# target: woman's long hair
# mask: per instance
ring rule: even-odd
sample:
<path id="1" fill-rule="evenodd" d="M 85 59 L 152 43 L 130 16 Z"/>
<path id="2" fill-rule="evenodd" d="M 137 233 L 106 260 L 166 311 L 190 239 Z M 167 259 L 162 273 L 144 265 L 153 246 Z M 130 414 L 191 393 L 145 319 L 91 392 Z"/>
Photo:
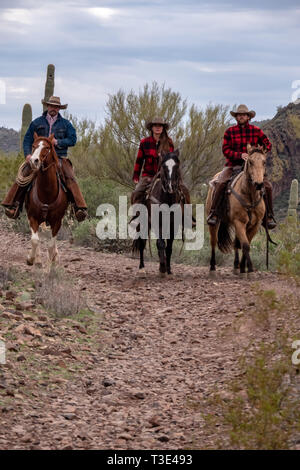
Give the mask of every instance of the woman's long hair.
<path id="1" fill-rule="evenodd" d="M 168 136 L 166 128 L 165 129 L 165 125 L 159 139 L 158 155 L 159 154 L 170 152 L 170 146 L 173 145 L 172 139 Z M 153 138 L 153 132 L 151 129 L 151 134 Z"/>

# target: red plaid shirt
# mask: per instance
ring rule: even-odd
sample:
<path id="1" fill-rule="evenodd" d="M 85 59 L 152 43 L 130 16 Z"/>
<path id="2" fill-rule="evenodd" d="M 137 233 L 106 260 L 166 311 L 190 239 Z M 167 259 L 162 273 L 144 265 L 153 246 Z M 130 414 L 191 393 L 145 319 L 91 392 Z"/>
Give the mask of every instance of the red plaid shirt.
<path id="1" fill-rule="evenodd" d="M 133 179 L 139 179 L 142 168 L 143 167 L 142 177 L 154 177 L 157 172 L 158 168 L 159 157 L 157 151 L 159 144 L 152 136 L 146 138 L 141 140 L 138 152 L 136 161 L 134 166 L 134 170 Z M 172 142 L 170 138 L 170 152 L 174 151 L 174 147 Z"/>
<path id="2" fill-rule="evenodd" d="M 265 144 L 267 151 L 271 151 L 272 144 L 266 136 L 261 129 L 256 126 L 247 123 L 244 127 L 237 125 L 231 127 L 226 130 L 224 135 L 223 148 L 223 153 L 226 159 L 225 166 L 230 166 L 241 165 L 245 162 L 241 157 L 242 153 L 247 153 L 247 144 L 249 143 L 253 146 Z"/>

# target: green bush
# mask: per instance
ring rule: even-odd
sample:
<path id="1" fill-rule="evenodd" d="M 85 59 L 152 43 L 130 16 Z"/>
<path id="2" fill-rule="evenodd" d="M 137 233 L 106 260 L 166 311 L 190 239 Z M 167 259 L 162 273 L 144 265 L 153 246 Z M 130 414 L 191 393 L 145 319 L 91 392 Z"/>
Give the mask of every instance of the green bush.
<path id="1" fill-rule="evenodd" d="M 13 153 L 11 154 L 7 154 L 1 151 L 0 152 L 0 197 L 2 202 L 8 190 L 13 183 L 16 177 L 18 169 L 20 165 L 24 161 L 24 157 L 20 154 Z"/>
<path id="2" fill-rule="evenodd" d="M 95 247 L 97 243 L 96 231 L 95 231 L 98 220 L 93 218 L 94 219 L 87 219 L 82 222 L 74 227 L 72 232 L 74 243 L 78 245 Z"/>
<path id="3" fill-rule="evenodd" d="M 87 204 L 89 216 L 91 217 L 95 217 L 97 208 L 100 204 L 107 203 L 112 204 L 115 208 L 118 215 L 119 199 L 119 195 L 128 195 L 128 201 L 129 199 L 130 193 L 126 193 L 125 189 L 116 183 L 108 180 L 101 180 L 91 177 L 86 178 L 79 178 L 78 182 L 79 184 Z"/>

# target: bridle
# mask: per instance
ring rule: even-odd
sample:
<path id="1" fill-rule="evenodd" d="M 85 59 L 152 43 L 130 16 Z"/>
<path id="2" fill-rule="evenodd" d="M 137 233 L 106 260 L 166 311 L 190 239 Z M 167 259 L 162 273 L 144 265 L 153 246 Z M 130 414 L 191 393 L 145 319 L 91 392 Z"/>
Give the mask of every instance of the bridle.
<path id="1" fill-rule="evenodd" d="M 48 150 L 46 154 L 42 156 L 42 159 L 40 159 L 41 166 L 40 167 L 41 171 L 44 172 L 46 171 L 53 166 L 57 166 L 55 160 L 51 162 L 48 166 L 44 166 L 44 162 L 48 156 L 50 152 L 52 149 L 52 145 L 51 145 Z"/>
<path id="2" fill-rule="evenodd" d="M 251 203 L 252 204 L 248 204 L 240 194 L 236 192 L 232 186 L 230 186 L 229 189 L 229 193 L 230 193 L 237 199 L 247 212 L 249 218 L 249 222 L 251 222 L 252 214 L 252 210 L 256 208 L 261 201 L 264 195 L 265 191 L 264 187 L 263 185 L 261 189 L 255 189 L 260 192 L 259 193 L 259 198 Z M 255 184 L 252 179 L 248 171 L 248 161 L 247 161 L 243 171 L 247 177 L 247 182 L 253 186 L 255 188 Z M 255 152 L 251 152 L 250 155 L 253 153 Z M 262 153 L 264 152 L 259 152 Z"/>
<path id="3" fill-rule="evenodd" d="M 168 191 L 166 187 L 167 182 L 167 178 L 165 177 L 164 170 L 162 171 L 161 180 L 161 186 L 164 193 L 168 193 Z M 173 194 L 177 192 L 178 191 L 179 183 L 179 179 L 178 177 L 175 181 L 174 186 L 172 183 L 173 193 Z M 162 162 L 161 167 L 163 170 L 163 166 L 165 162 Z"/>

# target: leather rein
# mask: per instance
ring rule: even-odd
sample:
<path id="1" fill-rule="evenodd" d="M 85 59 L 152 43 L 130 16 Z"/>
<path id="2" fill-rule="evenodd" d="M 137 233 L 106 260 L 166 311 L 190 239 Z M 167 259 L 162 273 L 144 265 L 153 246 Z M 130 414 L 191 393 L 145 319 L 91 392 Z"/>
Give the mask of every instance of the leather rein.
<path id="1" fill-rule="evenodd" d="M 265 192 L 264 187 L 259 191 L 260 195 L 258 199 L 250 204 L 248 204 L 242 196 L 234 190 L 234 188 L 230 185 L 229 190 L 228 188 L 228 193 L 233 195 L 247 212 L 249 218 L 249 222 L 251 222 L 252 214 L 252 210 L 255 209 L 262 200 Z M 248 182 L 252 183 L 251 182 L 251 181 L 248 177 Z"/>

